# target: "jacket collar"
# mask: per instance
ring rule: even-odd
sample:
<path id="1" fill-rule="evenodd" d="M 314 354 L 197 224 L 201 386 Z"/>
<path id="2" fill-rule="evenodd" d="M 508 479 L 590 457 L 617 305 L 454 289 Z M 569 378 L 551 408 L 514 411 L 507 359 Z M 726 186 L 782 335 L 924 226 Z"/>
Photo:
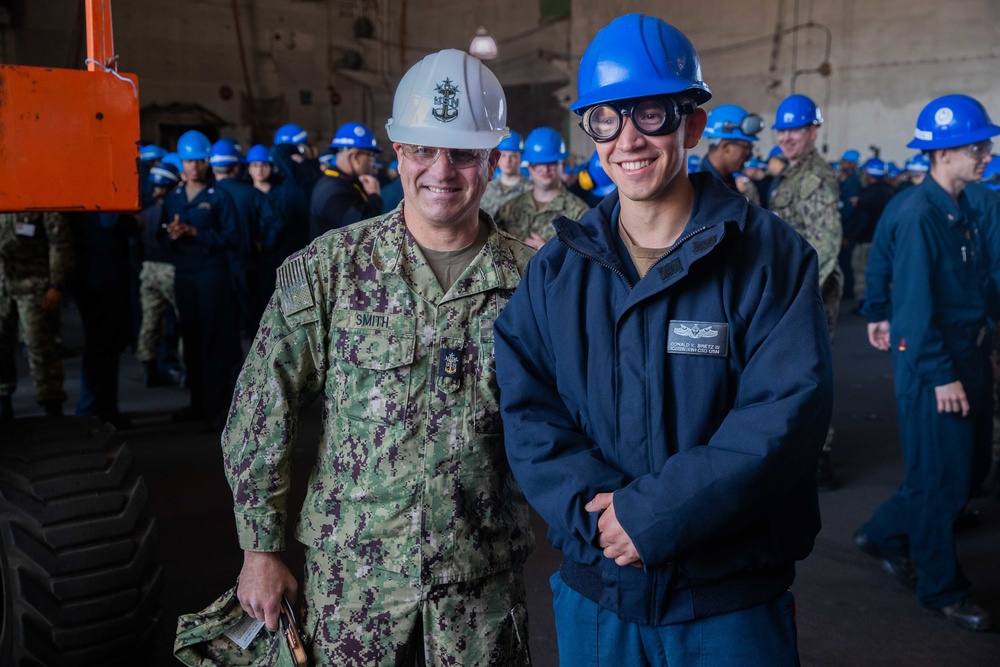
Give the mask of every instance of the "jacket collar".
<path id="1" fill-rule="evenodd" d="M 965 191 L 960 192 L 956 202 L 929 174 L 918 187 L 924 187 L 925 194 L 928 200 L 948 222 L 951 227 L 966 221 L 966 212 L 971 210 Z"/>
<path id="2" fill-rule="evenodd" d="M 668 273 L 666 281 L 681 274 L 675 265 L 668 269 L 668 258 L 684 256 L 684 274 L 689 263 L 705 255 L 721 241 L 728 226 L 740 232 L 745 228 L 749 204 L 745 197 L 731 190 L 708 172 L 688 175 L 701 202 L 694 216 L 690 218 L 677 242 L 651 270 L 641 282 L 654 275 L 662 277 Z M 617 253 L 611 217 L 620 199 L 617 189 L 577 222 L 561 216 L 553 221 L 559 240 L 575 252 L 605 265 L 626 276 L 622 261 Z M 688 243 L 697 238 L 700 243 Z"/>

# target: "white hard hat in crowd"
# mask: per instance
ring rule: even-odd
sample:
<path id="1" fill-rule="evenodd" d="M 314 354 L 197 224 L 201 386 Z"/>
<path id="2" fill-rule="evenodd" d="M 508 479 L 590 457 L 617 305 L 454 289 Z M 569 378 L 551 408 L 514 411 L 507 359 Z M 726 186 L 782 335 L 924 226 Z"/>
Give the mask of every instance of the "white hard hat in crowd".
<path id="1" fill-rule="evenodd" d="M 511 133 L 506 125 L 507 109 L 504 92 L 497 78 L 481 61 L 465 52 L 453 49 L 448 49 L 427 56 L 408 70 L 397 87 L 393 105 L 393 113 L 386 126 L 389 139 L 394 142 L 433 147 L 474 149 L 481 148 L 494 148 Z"/>

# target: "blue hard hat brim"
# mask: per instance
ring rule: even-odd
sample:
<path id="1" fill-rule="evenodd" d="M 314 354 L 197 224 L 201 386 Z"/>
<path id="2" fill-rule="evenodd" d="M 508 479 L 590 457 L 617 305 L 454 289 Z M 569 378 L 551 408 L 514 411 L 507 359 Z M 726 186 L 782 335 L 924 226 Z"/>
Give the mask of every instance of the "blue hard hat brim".
<path id="1" fill-rule="evenodd" d="M 951 137 L 934 140 L 923 140 L 915 138 L 907 144 L 907 148 L 922 150 L 931 150 L 953 148 L 975 143 L 1000 135 L 1000 127 L 993 125 L 988 125 L 975 131 L 959 137 Z"/>
<path id="2" fill-rule="evenodd" d="M 587 108 L 603 103 L 642 97 L 652 97 L 660 95 L 677 95 L 685 93 L 691 96 L 698 105 L 703 104 L 710 100 L 712 96 L 711 90 L 703 83 L 699 86 L 683 86 L 669 85 L 671 82 L 656 79 L 643 81 L 625 81 L 600 87 L 590 94 L 581 97 L 569 108 L 578 115 L 582 115 Z"/>

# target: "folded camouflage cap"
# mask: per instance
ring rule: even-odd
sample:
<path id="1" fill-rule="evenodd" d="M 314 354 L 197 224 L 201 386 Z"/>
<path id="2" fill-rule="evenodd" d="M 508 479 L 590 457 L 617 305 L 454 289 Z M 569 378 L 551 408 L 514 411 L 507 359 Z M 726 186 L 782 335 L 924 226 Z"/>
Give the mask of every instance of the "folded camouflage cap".
<path id="1" fill-rule="evenodd" d="M 183 663 L 192 667 L 294 667 L 295 663 L 281 638 L 280 632 L 270 633 L 264 627 L 244 650 L 225 634 L 246 620 L 246 615 L 236 596 L 235 586 L 200 612 L 179 616 L 173 654 Z"/>

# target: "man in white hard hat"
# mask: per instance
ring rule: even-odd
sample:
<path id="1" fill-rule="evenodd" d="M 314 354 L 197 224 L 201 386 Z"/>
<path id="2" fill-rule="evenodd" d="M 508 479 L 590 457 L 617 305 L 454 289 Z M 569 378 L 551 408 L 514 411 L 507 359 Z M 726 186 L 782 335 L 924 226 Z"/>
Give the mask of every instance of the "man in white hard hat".
<path id="1" fill-rule="evenodd" d="M 306 545 L 303 630 L 317 665 L 408 665 L 421 656 L 429 665 L 527 665 L 527 630 L 522 566 L 534 546 L 526 504 L 506 462 L 493 360 L 493 323 L 520 280 L 532 250 L 501 233 L 478 205 L 500 155 L 495 147 L 507 134 L 505 97 L 498 80 L 483 64 L 461 51 L 445 50 L 420 60 L 400 81 L 387 131 L 398 159 L 405 200 L 394 212 L 327 233 L 287 260 L 279 271 L 277 288 L 239 380 L 223 441 L 227 474 L 234 494 L 238 535 L 246 556 L 237 593 L 245 612 L 276 629 L 280 597 L 294 598 L 298 583 L 282 561 L 290 453 L 298 440 L 300 408 L 318 395 L 324 400 L 322 441 L 295 536 Z"/>

